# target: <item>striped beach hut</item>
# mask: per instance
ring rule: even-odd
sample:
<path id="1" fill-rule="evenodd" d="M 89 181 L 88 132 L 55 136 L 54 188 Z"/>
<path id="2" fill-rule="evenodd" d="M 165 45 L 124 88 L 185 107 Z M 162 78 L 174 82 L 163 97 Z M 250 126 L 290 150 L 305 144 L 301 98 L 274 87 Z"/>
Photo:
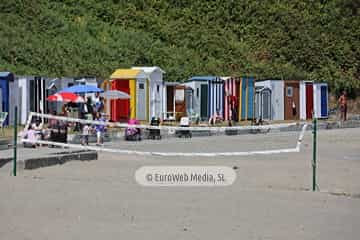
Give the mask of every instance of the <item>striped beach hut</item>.
<path id="1" fill-rule="evenodd" d="M 126 121 L 130 118 L 145 121 L 149 121 L 149 92 L 147 76 L 143 70 L 135 69 L 118 69 L 110 76 L 111 82 L 111 90 L 117 90 L 122 91 L 127 93 L 132 97 L 129 99 L 123 99 L 111 100 L 111 112 L 110 117 L 112 121 Z"/>
<path id="2" fill-rule="evenodd" d="M 209 82 L 209 116 L 215 115 L 214 114 L 218 111 L 219 111 L 221 116 L 224 116 L 224 81 L 223 81 L 218 77 L 217 76 L 214 80 L 210 81 Z"/>
<path id="3" fill-rule="evenodd" d="M 300 120 L 312 119 L 313 112 L 316 118 L 328 118 L 328 83 L 315 83 L 312 81 L 300 81 Z"/>
<path id="4" fill-rule="evenodd" d="M 239 105 L 240 82 L 240 77 L 221 77 L 221 78 L 224 82 L 224 119 L 227 121 L 231 119 L 232 120 L 238 121 L 239 117 L 238 111 Z"/>
<path id="5" fill-rule="evenodd" d="M 255 110 L 254 112 L 255 104 L 255 77 L 222 77 L 224 84 L 224 119 L 229 121 L 231 117 L 234 121 L 241 120 L 251 120 L 255 118 Z"/>
<path id="6" fill-rule="evenodd" d="M 52 102 L 47 101 L 46 98 L 51 95 L 67 87 L 77 84 L 73 78 L 64 77 L 58 78 L 50 78 L 39 76 L 17 76 L 11 87 L 13 89 L 10 93 L 12 105 L 17 105 L 19 110 L 19 121 L 21 124 L 25 124 L 27 120 L 30 111 L 37 112 L 42 112 L 49 113 L 53 111 L 60 113 L 62 109 L 62 103 Z"/>
<path id="7" fill-rule="evenodd" d="M 255 116 L 254 115 L 254 108 L 255 104 L 254 100 L 255 96 L 255 78 L 253 77 L 241 77 L 240 85 L 239 104 L 239 119 L 242 120 L 253 120 Z"/>

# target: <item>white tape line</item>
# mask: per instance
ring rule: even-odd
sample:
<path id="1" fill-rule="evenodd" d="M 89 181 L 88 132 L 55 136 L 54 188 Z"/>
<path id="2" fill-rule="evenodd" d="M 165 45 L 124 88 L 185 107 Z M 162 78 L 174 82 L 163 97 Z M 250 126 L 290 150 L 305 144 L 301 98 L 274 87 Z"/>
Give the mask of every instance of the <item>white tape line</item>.
<path id="1" fill-rule="evenodd" d="M 300 149 L 304 136 L 306 129 L 308 125 L 309 124 L 305 123 L 304 126 L 303 126 L 297 142 L 296 148 L 299 149 L 300 152 Z"/>
<path id="2" fill-rule="evenodd" d="M 86 124 L 90 124 L 107 125 L 111 127 L 120 127 L 124 128 L 129 127 L 133 127 L 145 129 L 151 129 L 170 130 L 174 131 L 177 130 L 181 130 L 204 131 L 223 132 L 227 130 L 231 131 L 232 130 L 244 130 L 267 129 L 277 129 L 292 126 L 296 126 L 302 123 L 287 123 L 267 125 L 253 126 L 244 126 L 222 127 L 190 127 L 168 126 L 161 126 L 139 125 L 134 125 L 118 123 L 98 121 L 93 120 L 89 120 L 74 118 L 59 116 L 52 115 L 32 112 L 30 116 L 35 116 L 55 119 L 63 121 L 76 122 Z"/>
<path id="3" fill-rule="evenodd" d="M 33 141 L 25 139 L 20 140 L 23 142 L 35 144 L 37 143 L 40 144 L 50 145 L 62 147 L 66 147 L 82 149 L 98 151 L 102 151 L 114 153 L 131 154 L 147 156 L 147 155 L 162 156 L 172 156 L 170 157 L 179 156 L 190 156 L 188 157 L 194 156 L 205 157 L 228 156 L 239 156 L 260 155 L 287 153 L 298 152 L 301 150 L 297 148 L 280 149 L 256 151 L 238 152 L 211 152 L 207 153 L 197 152 L 150 152 L 140 151 L 128 150 L 112 149 L 103 147 L 89 146 L 85 146 L 77 144 L 62 143 L 56 142 L 47 141 L 39 140 Z"/>
<path id="4" fill-rule="evenodd" d="M 24 129 L 24 131 L 27 131 L 28 130 L 31 123 L 31 121 L 33 116 L 33 112 L 30 112 L 30 114 Z"/>
<path id="5" fill-rule="evenodd" d="M 299 152 L 300 148 L 307 126 L 306 122 L 302 128 L 302 129 L 298 139 L 297 144 L 295 148 L 280 149 L 270 150 L 254 151 L 240 152 L 210 152 L 206 153 L 194 152 L 149 152 L 129 150 L 112 149 L 108 148 L 92 146 L 84 146 L 77 144 L 63 143 L 48 141 L 40 140 L 32 141 L 25 139 L 20 140 L 23 142 L 44 144 L 62 147 L 66 147 L 84 149 L 92 150 L 97 151 L 103 151 L 115 153 L 130 154 L 142 155 L 169 156 L 196 156 L 205 157 L 228 156 L 239 156 L 260 155 L 273 154 L 284 153 Z M 84 120 L 73 118 L 64 117 L 48 115 L 48 114 L 31 113 L 30 115 L 41 116 L 53 117 L 55 119 L 66 121 L 66 120 L 70 121 L 71 120 L 78 122 L 105 124 L 103 122 L 88 120 Z M 165 127 L 165 129 L 182 129 L 180 130 L 189 129 L 199 129 L 197 128 L 169 127 Z M 296 123 L 291 124 L 286 124 L 286 126 L 296 125 Z M 124 126 L 131 126 L 133 125 L 121 124 Z M 229 127 L 222 127 L 222 129 L 226 128 L 229 129 Z M 202 130 L 207 128 L 201 128 Z M 280 125 L 285 125 L 283 124 L 277 124 Z M 268 127 L 272 125 L 267 125 Z M 245 127 L 240 127 L 243 129 Z M 235 127 L 231 127 L 232 129 Z"/>

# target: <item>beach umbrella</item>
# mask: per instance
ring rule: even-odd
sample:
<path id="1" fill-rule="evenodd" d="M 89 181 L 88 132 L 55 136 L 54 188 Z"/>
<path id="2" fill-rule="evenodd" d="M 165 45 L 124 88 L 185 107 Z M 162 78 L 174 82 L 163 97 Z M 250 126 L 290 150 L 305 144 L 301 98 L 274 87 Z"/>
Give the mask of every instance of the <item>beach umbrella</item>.
<path id="1" fill-rule="evenodd" d="M 60 92 L 62 93 L 57 93 L 53 95 L 50 95 L 47 99 L 48 101 L 65 102 L 81 103 L 85 103 L 84 98 L 75 94 L 71 92 Z"/>
<path id="2" fill-rule="evenodd" d="M 109 90 L 107 91 L 102 93 L 101 96 L 109 100 L 118 99 L 129 99 L 131 98 L 130 95 L 122 91 L 116 90 Z"/>
<path id="3" fill-rule="evenodd" d="M 69 92 L 81 94 L 87 93 L 91 93 L 104 92 L 104 90 L 95 86 L 91 85 L 75 85 L 64 89 L 59 92 Z"/>

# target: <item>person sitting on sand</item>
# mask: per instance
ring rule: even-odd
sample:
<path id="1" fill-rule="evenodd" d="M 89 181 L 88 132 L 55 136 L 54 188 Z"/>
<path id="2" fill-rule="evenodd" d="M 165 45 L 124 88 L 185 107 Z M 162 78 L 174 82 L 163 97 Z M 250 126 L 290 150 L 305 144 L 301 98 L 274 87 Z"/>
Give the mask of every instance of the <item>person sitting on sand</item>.
<path id="1" fill-rule="evenodd" d="M 218 110 L 216 110 L 216 113 L 211 117 L 210 117 L 209 121 L 209 125 L 213 125 L 217 123 L 218 122 L 224 121 L 223 120 L 223 119 L 221 115 L 220 116 L 220 111 Z"/>
<path id="2" fill-rule="evenodd" d="M 24 142 L 24 147 L 31 147 L 35 148 L 36 147 L 36 143 L 35 142 L 37 139 L 36 131 L 33 129 L 31 125 L 30 125 L 27 131 L 24 133 L 23 138 L 28 140 L 31 142 Z"/>
<path id="3" fill-rule="evenodd" d="M 35 121 L 36 122 L 32 124 L 32 128 L 35 132 L 37 140 L 42 140 L 44 135 L 43 130 L 43 124 L 40 119 L 36 119 Z"/>

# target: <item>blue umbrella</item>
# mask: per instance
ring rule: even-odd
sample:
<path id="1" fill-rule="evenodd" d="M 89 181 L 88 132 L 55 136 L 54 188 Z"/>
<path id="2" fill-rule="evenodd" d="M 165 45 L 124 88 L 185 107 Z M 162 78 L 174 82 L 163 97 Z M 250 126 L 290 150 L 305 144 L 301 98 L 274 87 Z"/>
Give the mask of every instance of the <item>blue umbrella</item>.
<path id="1" fill-rule="evenodd" d="M 81 94 L 82 93 L 89 93 L 104 92 L 104 90 L 99 88 L 92 85 L 75 85 L 64 89 L 59 92 L 69 92 Z"/>

